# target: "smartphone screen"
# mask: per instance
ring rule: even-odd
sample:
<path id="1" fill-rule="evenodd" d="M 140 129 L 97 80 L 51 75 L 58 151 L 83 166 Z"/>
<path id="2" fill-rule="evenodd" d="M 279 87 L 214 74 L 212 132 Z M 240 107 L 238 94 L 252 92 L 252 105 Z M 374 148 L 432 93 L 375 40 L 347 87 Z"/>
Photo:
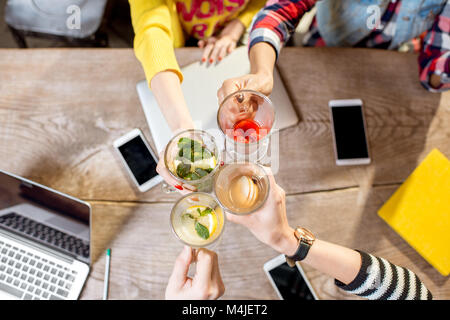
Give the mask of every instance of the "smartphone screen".
<path id="1" fill-rule="evenodd" d="M 157 175 L 156 168 L 157 164 L 145 143 L 140 136 L 136 136 L 136 137 L 127 142 L 119 147 L 118 149 L 134 176 L 139 185 L 142 185 Z"/>
<path id="2" fill-rule="evenodd" d="M 270 270 L 269 273 L 276 285 L 280 293 L 284 300 L 315 300 L 315 298 L 297 267 L 292 268 L 285 262 L 275 268 Z"/>
<path id="3" fill-rule="evenodd" d="M 339 106 L 339 107 L 331 107 L 333 123 L 335 140 L 336 145 L 337 157 L 340 160 L 369 158 L 368 147 L 367 143 L 362 110 L 362 106 Z"/>

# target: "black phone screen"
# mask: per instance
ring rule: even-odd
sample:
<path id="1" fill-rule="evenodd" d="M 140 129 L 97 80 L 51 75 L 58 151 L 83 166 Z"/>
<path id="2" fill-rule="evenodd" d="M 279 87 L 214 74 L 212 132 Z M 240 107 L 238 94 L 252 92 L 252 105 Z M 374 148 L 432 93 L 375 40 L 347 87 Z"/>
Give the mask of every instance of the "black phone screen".
<path id="1" fill-rule="evenodd" d="M 156 168 L 157 164 L 150 152 L 145 143 L 140 136 L 138 136 L 127 142 L 118 148 L 124 159 L 137 181 L 140 186 L 145 183 L 149 180 L 157 175 Z"/>
<path id="2" fill-rule="evenodd" d="M 369 156 L 362 111 L 362 106 L 340 106 L 340 107 L 331 107 L 334 130 L 337 158 L 342 160 L 349 159 L 355 159 L 368 158 Z"/>
<path id="3" fill-rule="evenodd" d="M 269 273 L 276 285 L 280 293 L 284 300 L 315 300 L 314 296 L 308 286 L 297 267 L 291 268 L 285 261 L 284 263 L 269 271 Z"/>

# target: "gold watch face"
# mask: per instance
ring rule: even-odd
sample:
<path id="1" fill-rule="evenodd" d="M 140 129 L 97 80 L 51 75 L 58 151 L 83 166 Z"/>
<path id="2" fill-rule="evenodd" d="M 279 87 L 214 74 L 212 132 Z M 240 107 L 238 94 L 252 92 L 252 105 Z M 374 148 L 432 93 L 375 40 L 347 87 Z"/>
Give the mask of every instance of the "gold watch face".
<path id="1" fill-rule="evenodd" d="M 315 239 L 315 237 L 312 232 L 307 229 L 299 227 L 295 230 L 295 237 L 300 241 L 302 241 L 310 245 L 312 245 Z"/>

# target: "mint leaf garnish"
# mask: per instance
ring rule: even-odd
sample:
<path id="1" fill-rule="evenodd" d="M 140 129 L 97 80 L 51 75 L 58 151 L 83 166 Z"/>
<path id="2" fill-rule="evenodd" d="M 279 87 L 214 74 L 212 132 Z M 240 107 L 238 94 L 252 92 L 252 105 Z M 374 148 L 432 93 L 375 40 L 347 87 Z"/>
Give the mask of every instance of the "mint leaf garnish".
<path id="1" fill-rule="evenodd" d="M 200 213 L 200 216 L 204 216 L 208 214 L 211 214 L 212 213 L 212 209 L 208 207 L 209 208 L 207 208 Z"/>
<path id="2" fill-rule="evenodd" d="M 206 240 L 207 239 L 210 237 L 209 231 L 205 226 L 198 222 L 196 222 L 195 225 L 195 229 L 198 235 L 202 238 Z"/>
<path id="3" fill-rule="evenodd" d="M 200 177 L 201 178 L 207 175 L 208 173 L 209 172 L 205 170 L 200 168 L 196 168 L 195 171 Z"/>
<path id="4" fill-rule="evenodd" d="M 189 172 L 184 178 L 184 179 L 192 181 L 192 180 L 196 180 L 200 179 L 200 176 L 195 172 Z"/>
<path id="5" fill-rule="evenodd" d="M 184 214 L 183 213 L 182 218 L 187 218 L 194 219 L 196 218 L 192 215 L 188 213 L 186 214 Z"/>
<path id="6" fill-rule="evenodd" d="M 184 178 L 189 174 L 191 166 L 190 164 L 180 163 L 177 167 L 176 172 L 179 177 Z"/>
<path id="7" fill-rule="evenodd" d="M 189 139 L 191 138 L 184 137 L 182 138 L 180 138 L 178 142 L 178 147 L 181 148 L 199 149 L 202 147 L 202 143 L 200 141 Z"/>

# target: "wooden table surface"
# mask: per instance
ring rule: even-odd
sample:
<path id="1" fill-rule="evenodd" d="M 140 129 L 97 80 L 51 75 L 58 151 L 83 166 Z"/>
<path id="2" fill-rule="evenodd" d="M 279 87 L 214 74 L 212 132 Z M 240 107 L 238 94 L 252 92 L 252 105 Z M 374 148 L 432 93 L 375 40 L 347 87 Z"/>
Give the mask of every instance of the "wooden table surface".
<path id="1" fill-rule="evenodd" d="M 280 133 L 280 168 L 275 180 L 286 190 L 288 215 L 291 226 L 300 225 L 310 228 L 319 238 L 379 255 L 416 272 L 437 299 L 450 299 L 450 283 L 448 277 L 443 277 L 412 248 L 377 216 L 377 211 L 407 177 L 429 151 L 436 147 L 450 158 L 450 93 L 434 94 L 427 92 L 418 82 L 416 55 L 368 49 L 329 49 L 285 48 L 280 56 L 278 67 L 301 120 L 299 124 Z M 144 194 L 134 191 L 112 148 L 112 141 L 137 126 L 151 139 L 135 88 L 136 83 L 144 78 L 144 72 L 130 49 L 38 49 L 28 50 L 2 49 L 0 53 L 0 168 L 18 174 L 90 202 L 93 208 L 92 248 L 94 259 L 90 277 L 82 294 L 82 299 L 102 299 L 105 248 L 112 247 L 110 299 L 161 299 L 176 256 L 182 247 L 171 233 L 169 226 L 169 212 L 177 196 L 163 194 L 159 186 Z M 276 295 L 262 269 L 264 262 L 277 255 L 275 251 L 261 244 L 243 227 L 229 223 L 218 247 L 219 261 L 226 290 L 223 299 L 277 299 Z M 328 100 L 342 98 L 363 98 L 373 162 L 370 166 L 339 167 L 335 165 L 329 116 Z M 354 299 L 335 287 L 332 279 L 309 268 L 304 269 L 321 299 Z M 199 60 L 201 52 L 196 49 L 179 49 L 176 53 L 181 66 Z"/>

